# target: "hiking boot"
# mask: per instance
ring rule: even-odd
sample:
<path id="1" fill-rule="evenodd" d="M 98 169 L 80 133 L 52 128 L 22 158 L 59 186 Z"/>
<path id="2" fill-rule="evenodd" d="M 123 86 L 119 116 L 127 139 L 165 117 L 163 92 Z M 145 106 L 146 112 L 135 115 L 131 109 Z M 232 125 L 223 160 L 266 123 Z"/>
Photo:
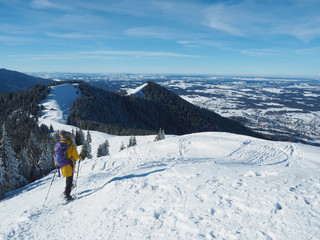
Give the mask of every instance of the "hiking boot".
<path id="1" fill-rule="evenodd" d="M 68 201 L 72 200 L 73 199 L 71 195 L 67 196 L 65 196 L 65 200 Z"/>

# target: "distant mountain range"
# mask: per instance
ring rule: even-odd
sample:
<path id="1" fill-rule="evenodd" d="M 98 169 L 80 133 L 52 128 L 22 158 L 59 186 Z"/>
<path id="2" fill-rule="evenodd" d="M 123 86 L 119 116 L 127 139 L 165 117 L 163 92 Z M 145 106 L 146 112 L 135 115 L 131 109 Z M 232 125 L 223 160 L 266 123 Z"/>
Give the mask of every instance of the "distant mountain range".
<path id="1" fill-rule="evenodd" d="M 4 68 L 0 69 L 0 93 L 9 92 L 16 92 L 20 91 L 25 90 L 30 87 L 34 86 L 38 84 L 45 84 L 45 85 L 49 84 L 54 81 L 50 80 L 31 76 L 20 72 L 8 70 Z"/>

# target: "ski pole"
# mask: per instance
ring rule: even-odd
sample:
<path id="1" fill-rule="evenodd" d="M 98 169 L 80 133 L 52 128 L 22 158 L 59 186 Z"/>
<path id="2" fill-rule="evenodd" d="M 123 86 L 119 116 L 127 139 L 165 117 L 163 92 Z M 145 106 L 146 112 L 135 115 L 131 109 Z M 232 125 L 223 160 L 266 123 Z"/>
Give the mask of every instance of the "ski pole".
<path id="1" fill-rule="evenodd" d="M 48 193 L 47 191 L 47 195 L 43 204 L 44 207 L 45 204 L 47 199 L 52 185 L 55 177 L 56 171 L 55 171 L 50 185 L 49 188 Z"/>
<path id="2" fill-rule="evenodd" d="M 75 191 L 75 195 L 76 195 L 78 183 L 78 178 L 80 167 L 80 163 L 82 159 L 81 157 L 81 160 L 79 160 L 77 172 L 76 181 Z"/>

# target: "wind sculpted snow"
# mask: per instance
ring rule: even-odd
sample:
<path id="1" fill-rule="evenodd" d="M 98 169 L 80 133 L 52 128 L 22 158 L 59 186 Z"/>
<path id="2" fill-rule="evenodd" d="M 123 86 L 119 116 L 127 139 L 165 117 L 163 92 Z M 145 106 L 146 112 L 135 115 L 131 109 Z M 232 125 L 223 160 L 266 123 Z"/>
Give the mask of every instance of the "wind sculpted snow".
<path id="1" fill-rule="evenodd" d="M 76 200 L 67 205 L 60 205 L 60 197 L 66 181 L 62 178 L 54 180 L 46 205 L 42 206 L 54 173 L 26 187 L 11 193 L 0 203 L 1 215 L 0 239 L 222 239 L 317 239 L 319 231 L 320 207 L 318 199 L 320 192 L 319 148 L 305 145 L 282 142 L 271 142 L 238 135 L 223 133 L 202 133 L 180 136 L 168 136 L 165 140 L 154 142 L 154 136 L 137 137 L 138 145 L 119 152 L 120 142 L 127 141 L 130 137 L 118 137 L 91 131 L 93 150 L 107 138 L 110 143 L 111 156 L 86 160 L 81 163 Z"/>

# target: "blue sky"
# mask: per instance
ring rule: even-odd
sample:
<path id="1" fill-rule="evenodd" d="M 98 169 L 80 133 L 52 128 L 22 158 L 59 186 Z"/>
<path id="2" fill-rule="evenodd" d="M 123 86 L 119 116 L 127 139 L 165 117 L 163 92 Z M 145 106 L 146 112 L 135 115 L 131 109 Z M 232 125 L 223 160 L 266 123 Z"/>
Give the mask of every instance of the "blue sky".
<path id="1" fill-rule="evenodd" d="M 252 75 L 320 76 L 320 0 L 169 0 L 93 0 L 89 1 L 75 0 L 0 0 L 0 67 L 25 72 L 40 72 L 44 71 L 106 73 L 155 73 Z"/>

